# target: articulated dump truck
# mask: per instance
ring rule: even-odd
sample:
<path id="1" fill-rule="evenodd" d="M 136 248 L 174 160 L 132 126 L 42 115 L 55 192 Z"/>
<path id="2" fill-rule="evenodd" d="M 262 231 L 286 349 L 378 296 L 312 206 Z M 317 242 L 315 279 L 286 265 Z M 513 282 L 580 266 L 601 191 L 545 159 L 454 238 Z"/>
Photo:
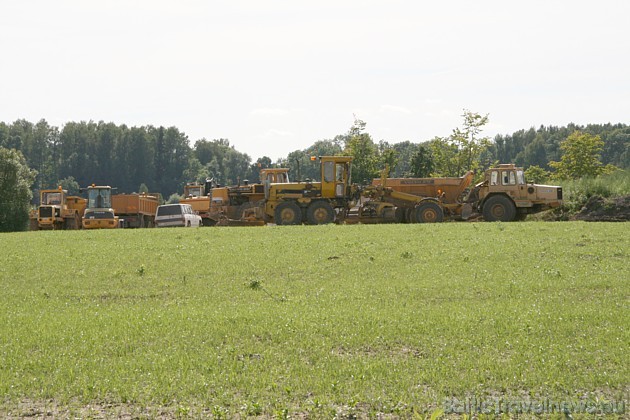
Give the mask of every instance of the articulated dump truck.
<path id="1" fill-rule="evenodd" d="M 393 217 L 395 222 L 439 222 L 446 219 L 461 220 L 482 216 L 485 221 L 506 221 L 522 220 L 528 215 L 562 205 L 562 188 L 558 186 L 537 185 L 525 181 L 523 169 L 511 164 L 502 164 L 485 171 L 483 180 L 470 189 L 474 174 L 470 171 L 460 178 L 384 178 L 374 180 L 372 186 L 366 189 L 363 194 L 371 199 L 363 205 L 363 211 L 370 214 Z M 391 209 L 387 204 L 393 205 L 396 209 Z"/>
<path id="2" fill-rule="evenodd" d="M 40 204 L 37 209 L 31 212 L 30 217 L 30 230 L 80 229 L 81 223 L 84 210 L 86 207 L 86 200 L 77 196 L 69 196 L 67 191 L 60 187 L 57 189 L 40 190 Z"/>

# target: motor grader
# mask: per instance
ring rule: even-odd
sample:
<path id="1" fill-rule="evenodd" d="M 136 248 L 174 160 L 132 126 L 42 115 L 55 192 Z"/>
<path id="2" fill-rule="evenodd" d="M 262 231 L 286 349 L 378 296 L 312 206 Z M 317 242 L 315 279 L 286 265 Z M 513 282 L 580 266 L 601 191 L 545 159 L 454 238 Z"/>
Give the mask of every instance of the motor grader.
<path id="1" fill-rule="evenodd" d="M 351 187 L 351 169 L 352 157 L 344 156 L 324 156 L 319 158 L 320 162 L 321 178 L 320 182 L 267 183 L 265 186 L 264 213 L 267 220 L 278 225 L 293 225 L 305 223 L 314 224 L 323 224 L 344 219 L 348 210 L 353 204 L 356 190 Z"/>
<path id="2" fill-rule="evenodd" d="M 40 204 L 37 209 L 30 213 L 30 230 L 80 229 L 81 225 L 81 221 L 84 210 L 86 207 L 86 199 L 76 196 L 69 196 L 68 191 L 59 186 L 58 189 L 48 189 L 40 191 Z"/>

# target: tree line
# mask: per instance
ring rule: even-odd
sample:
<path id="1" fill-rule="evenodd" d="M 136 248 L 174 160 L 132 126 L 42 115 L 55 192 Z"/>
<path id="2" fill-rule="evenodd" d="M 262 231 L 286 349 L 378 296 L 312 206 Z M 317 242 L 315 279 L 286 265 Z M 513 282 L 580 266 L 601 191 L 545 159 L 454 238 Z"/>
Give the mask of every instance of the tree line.
<path id="1" fill-rule="evenodd" d="M 292 180 L 319 179 L 319 166 L 310 156 L 347 154 L 354 157 L 352 181 L 362 183 L 378 176 L 381 169 L 387 166 L 392 177 L 460 176 L 468 170 L 482 170 L 498 162 L 511 163 L 540 170 L 539 175 L 555 170 L 554 162 L 561 162 L 564 152 L 562 144 L 576 132 L 590 136 L 600 142 L 596 152 L 603 166 L 609 164 L 621 168 L 630 168 L 630 126 L 623 124 L 594 124 L 583 126 L 571 124 L 564 127 L 542 126 L 490 138 L 482 134 L 489 116 L 464 110 L 461 126 L 454 129 L 450 135 L 422 141 L 406 141 L 392 143 L 385 140 L 375 141 L 369 133 L 365 121 L 356 118 L 347 132 L 328 139 L 317 140 L 308 148 L 291 152 L 287 156 L 276 161 L 264 156 L 255 161 L 247 154 L 236 150 L 227 139 L 199 139 L 192 145 L 187 135 L 176 127 L 130 126 L 101 122 L 68 122 L 60 128 L 50 125 L 44 120 L 34 123 L 24 120 L 8 123 L 0 122 L 0 148 L 17 150 L 24 156 L 26 164 L 35 174 L 31 189 L 55 188 L 58 184 L 84 186 L 94 183 L 116 186 L 119 192 L 137 192 L 144 188 L 151 192 L 159 192 L 165 197 L 182 192 L 184 183 L 212 178 L 220 184 L 229 185 L 246 179 L 256 183 L 260 167 L 280 166 L 289 167 Z"/>

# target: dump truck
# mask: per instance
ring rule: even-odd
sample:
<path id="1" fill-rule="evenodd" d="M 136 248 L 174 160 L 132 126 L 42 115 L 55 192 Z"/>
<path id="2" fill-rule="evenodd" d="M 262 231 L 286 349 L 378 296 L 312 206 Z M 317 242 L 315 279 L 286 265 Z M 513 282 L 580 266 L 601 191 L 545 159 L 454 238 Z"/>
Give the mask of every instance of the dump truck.
<path id="1" fill-rule="evenodd" d="M 84 213 L 82 221 L 82 225 L 84 229 L 106 229 L 117 228 L 119 223 L 119 219 L 112 206 L 112 186 L 97 186 L 93 183 L 90 187 L 80 189 L 87 192 L 87 206 Z"/>
<path id="2" fill-rule="evenodd" d="M 374 179 L 371 187 L 362 192 L 369 200 L 364 206 L 363 213 L 369 213 L 365 209 L 378 209 L 371 212 L 396 222 L 440 222 L 445 219 L 466 220 L 475 216 L 482 216 L 485 221 L 506 221 L 522 220 L 528 215 L 562 205 L 562 188 L 558 186 L 539 185 L 526 182 L 523 169 L 511 164 L 501 164 L 496 167 L 486 170 L 482 181 L 469 189 L 475 174 L 470 171 L 460 178 L 388 178 Z M 394 205 L 393 211 L 388 204 Z"/>
<path id="3" fill-rule="evenodd" d="M 86 207 L 86 200 L 78 196 L 69 196 L 67 191 L 60 186 L 58 189 L 46 189 L 40 191 L 40 203 L 36 210 L 30 213 L 30 226 L 31 230 L 79 229 L 81 226 L 81 222 L 84 210 Z"/>
<path id="4" fill-rule="evenodd" d="M 132 194 L 117 194 L 112 196 L 112 206 L 114 213 L 119 219 L 119 226 L 127 228 L 137 228 L 154 227 L 155 223 L 156 208 L 160 205 L 161 197 L 160 193 L 134 193 Z"/>

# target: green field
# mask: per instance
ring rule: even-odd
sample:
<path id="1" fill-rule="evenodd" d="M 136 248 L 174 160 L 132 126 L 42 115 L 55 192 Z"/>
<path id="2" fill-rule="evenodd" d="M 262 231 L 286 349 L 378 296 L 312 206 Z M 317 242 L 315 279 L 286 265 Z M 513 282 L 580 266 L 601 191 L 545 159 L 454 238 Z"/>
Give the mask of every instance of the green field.
<path id="1" fill-rule="evenodd" d="M 32 232 L 1 234 L 0 365 L 0 415 L 175 417 L 298 416 L 315 418 L 390 415 L 406 417 L 437 415 L 447 401 L 464 400 L 625 402 L 625 414 L 629 413 L 630 371 L 628 367 L 630 340 L 630 223 L 526 222 L 522 223 L 449 223 L 430 225 L 371 225 Z"/>

